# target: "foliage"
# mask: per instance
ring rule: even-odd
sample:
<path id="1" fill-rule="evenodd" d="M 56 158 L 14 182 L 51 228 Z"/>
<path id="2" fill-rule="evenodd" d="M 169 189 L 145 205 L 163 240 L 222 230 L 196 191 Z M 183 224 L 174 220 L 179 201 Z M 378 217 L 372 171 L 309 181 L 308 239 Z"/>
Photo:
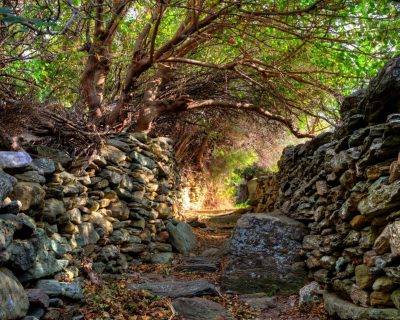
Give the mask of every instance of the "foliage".
<path id="1" fill-rule="evenodd" d="M 105 83 L 93 89 L 101 97 L 100 106 L 105 107 L 117 101 L 117 107 L 138 111 L 143 105 L 143 93 L 165 63 L 175 71 L 170 84 L 158 91 L 157 101 L 178 101 L 188 95 L 193 102 L 185 106 L 191 109 L 202 108 L 204 100 L 215 100 L 208 106 L 238 108 L 238 103 L 251 104 L 250 111 L 284 124 L 293 132 L 315 132 L 335 123 L 338 118 L 337 100 L 374 74 L 383 61 L 399 53 L 397 38 L 400 25 L 398 7 L 394 1 L 348 0 L 312 0 L 292 1 L 288 0 L 218 1 L 150 0 L 144 1 L 116 0 L 92 1 L 79 0 L 44 1 L 40 0 L 16 2 L 4 0 L 0 13 L 1 40 L 0 95 L 6 101 L 16 101 L 24 98 L 35 99 L 43 103 L 57 102 L 69 107 L 84 102 L 93 107 L 82 95 L 84 80 L 90 58 L 98 59 L 97 68 L 103 63 L 104 70 L 91 70 L 96 76 L 88 81 L 89 88 L 104 76 Z M 204 27 L 183 32 L 204 21 Z"/>
<path id="2" fill-rule="evenodd" d="M 217 148 L 214 152 L 210 167 L 208 192 L 212 195 L 212 199 L 209 195 L 209 201 L 214 201 L 214 208 L 216 204 L 223 204 L 232 206 L 235 202 L 234 199 L 237 185 L 242 181 L 242 174 L 245 169 L 253 165 L 257 162 L 258 158 L 257 154 L 252 150 L 237 149 L 237 150 L 222 148 Z"/>

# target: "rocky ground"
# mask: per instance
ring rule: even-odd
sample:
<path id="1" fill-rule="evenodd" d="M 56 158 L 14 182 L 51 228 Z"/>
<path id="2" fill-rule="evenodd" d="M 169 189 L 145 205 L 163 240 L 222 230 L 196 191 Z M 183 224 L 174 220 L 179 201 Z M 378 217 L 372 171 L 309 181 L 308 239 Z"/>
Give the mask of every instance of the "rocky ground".
<path id="1" fill-rule="evenodd" d="M 174 260 L 172 264 L 166 265 L 144 265 L 132 266 L 127 274 L 121 275 L 105 275 L 100 286 L 87 281 L 85 289 L 85 306 L 80 309 L 86 319 L 185 319 L 189 320 L 234 319 L 292 319 L 296 320 L 327 319 L 323 306 L 320 302 L 315 303 L 307 312 L 301 312 L 299 306 L 299 297 L 295 295 L 273 295 L 269 293 L 246 294 L 240 295 L 224 290 L 221 284 L 221 280 L 226 263 L 228 248 L 228 242 L 234 225 L 243 212 L 210 212 L 192 213 L 189 217 L 196 233 L 198 245 L 189 257 L 181 257 Z"/>

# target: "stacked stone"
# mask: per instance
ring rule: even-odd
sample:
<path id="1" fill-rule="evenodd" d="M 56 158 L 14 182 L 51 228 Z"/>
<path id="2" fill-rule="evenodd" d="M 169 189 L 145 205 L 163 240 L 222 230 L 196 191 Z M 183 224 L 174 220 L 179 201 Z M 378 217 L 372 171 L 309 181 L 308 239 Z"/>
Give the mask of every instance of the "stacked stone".
<path id="1" fill-rule="evenodd" d="M 270 173 L 265 173 L 260 176 L 254 178 L 247 182 L 247 186 L 249 203 L 254 207 L 254 212 L 269 212 L 273 211 L 277 198 L 279 190 L 276 174 Z"/>
<path id="2" fill-rule="evenodd" d="M 272 186 L 272 194 L 277 186 L 279 191 L 274 207 L 289 216 L 307 223 L 310 231 L 303 241 L 303 247 L 306 263 L 312 277 L 331 291 L 360 306 L 379 308 L 400 308 L 400 147 L 400 58 L 391 61 L 379 75 L 372 80 L 369 87 L 346 98 L 341 107 L 343 124 L 333 132 L 325 133 L 304 144 L 286 148 L 279 163 L 280 171 L 277 176 L 278 185 Z"/>
<path id="3" fill-rule="evenodd" d="M 110 138 L 91 159 L 77 159 L 73 161 L 66 153 L 48 148 L 39 147 L 34 151 L 37 156 L 33 159 L 25 152 L 0 152 L 0 268 L 0 282 L 10 284 L 0 294 L 0 319 L 12 319 L 24 316 L 29 305 L 27 295 L 19 283 L 35 283 L 39 289 L 50 295 L 67 294 L 68 299 L 83 297 L 79 285 L 50 280 L 36 280 L 55 277 L 59 281 L 73 281 L 79 274 L 79 269 L 84 258 L 90 258 L 94 261 L 93 268 L 97 272 L 120 273 L 126 270 L 129 264 L 142 262 L 163 263 L 171 261 L 173 257 L 173 244 L 177 251 L 186 253 L 193 245 L 193 236 L 188 244 L 182 233 L 190 233 L 186 225 L 173 219 L 174 204 L 179 194 L 179 181 L 169 140 L 164 138 L 149 139 L 145 134 L 126 134 Z M 10 298 L 18 307 L 10 306 Z"/>

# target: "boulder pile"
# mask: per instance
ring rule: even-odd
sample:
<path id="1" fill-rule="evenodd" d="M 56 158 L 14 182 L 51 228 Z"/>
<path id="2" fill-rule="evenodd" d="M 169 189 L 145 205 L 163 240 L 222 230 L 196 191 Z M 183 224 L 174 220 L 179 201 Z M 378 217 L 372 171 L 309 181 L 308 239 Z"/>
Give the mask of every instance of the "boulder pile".
<path id="1" fill-rule="evenodd" d="M 173 250 L 186 253 L 194 246 L 195 240 L 189 226 L 173 218 L 179 192 L 179 180 L 169 140 L 165 138 L 150 139 L 146 135 L 126 133 L 109 139 L 100 149 L 98 153 L 89 159 L 71 159 L 65 152 L 37 146 L 33 153 L 0 151 L 0 283 L 7 285 L 0 288 L 0 319 L 14 319 L 26 314 L 29 305 L 28 301 L 42 294 L 52 297 L 65 296 L 70 299 L 80 299 L 82 295 L 79 283 L 74 281 L 79 275 L 83 262 L 92 264 L 94 272 L 121 273 L 127 270 L 129 264 L 149 263 L 167 263 L 173 259 Z M 35 287 L 38 292 L 24 292 L 21 282 L 24 286 Z M 48 302 L 39 308 L 48 307 Z"/>
<path id="2" fill-rule="evenodd" d="M 310 232 L 303 240 L 303 256 L 311 276 L 331 292 L 345 300 L 333 300 L 331 294 L 326 294 L 327 300 L 335 302 L 330 305 L 329 312 L 335 314 L 336 310 L 354 304 L 364 308 L 374 308 L 373 313 L 378 314 L 376 310 L 386 310 L 384 314 L 391 315 L 391 319 L 400 318 L 400 274 L 400 75 L 400 58 L 390 61 L 382 71 L 372 80 L 367 88 L 356 92 L 345 99 L 341 106 L 342 123 L 335 131 L 324 133 L 306 143 L 285 149 L 279 164 L 279 172 L 274 178 L 268 177 L 258 187 L 263 191 L 255 206 L 261 212 L 267 208 L 271 209 L 271 204 L 267 202 L 269 193 L 274 201 L 273 208 L 290 217 L 306 223 Z M 346 300 L 352 303 L 341 304 L 337 302 Z M 360 308 L 362 315 L 370 312 Z M 387 319 L 385 315 L 376 319 Z"/>

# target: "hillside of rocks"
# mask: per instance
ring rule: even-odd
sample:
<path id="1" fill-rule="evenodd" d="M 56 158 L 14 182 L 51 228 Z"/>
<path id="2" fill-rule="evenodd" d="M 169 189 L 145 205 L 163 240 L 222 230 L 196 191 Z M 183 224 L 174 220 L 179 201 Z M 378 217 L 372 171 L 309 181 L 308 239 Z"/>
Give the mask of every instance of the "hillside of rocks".
<path id="1" fill-rule="evenodd" d="M 324 298 L 326 310 L 342 319 L 400 319 L 400 126 L 400 58 L 390 61 L 365 89 L 360 90 L 345 98 L 341 106 L 342 124 L 333 131 L 324 133 L 306 143 L 285 148 L 279 163 L 279 172 L 258 177 L 249 182 L 248 187 L 252 204 L 257 212 L 276 211 L 303 224 L 307 230 L 297 249 L 305 265 L 309 281 L 314 280 L 325 290 Z"/>

